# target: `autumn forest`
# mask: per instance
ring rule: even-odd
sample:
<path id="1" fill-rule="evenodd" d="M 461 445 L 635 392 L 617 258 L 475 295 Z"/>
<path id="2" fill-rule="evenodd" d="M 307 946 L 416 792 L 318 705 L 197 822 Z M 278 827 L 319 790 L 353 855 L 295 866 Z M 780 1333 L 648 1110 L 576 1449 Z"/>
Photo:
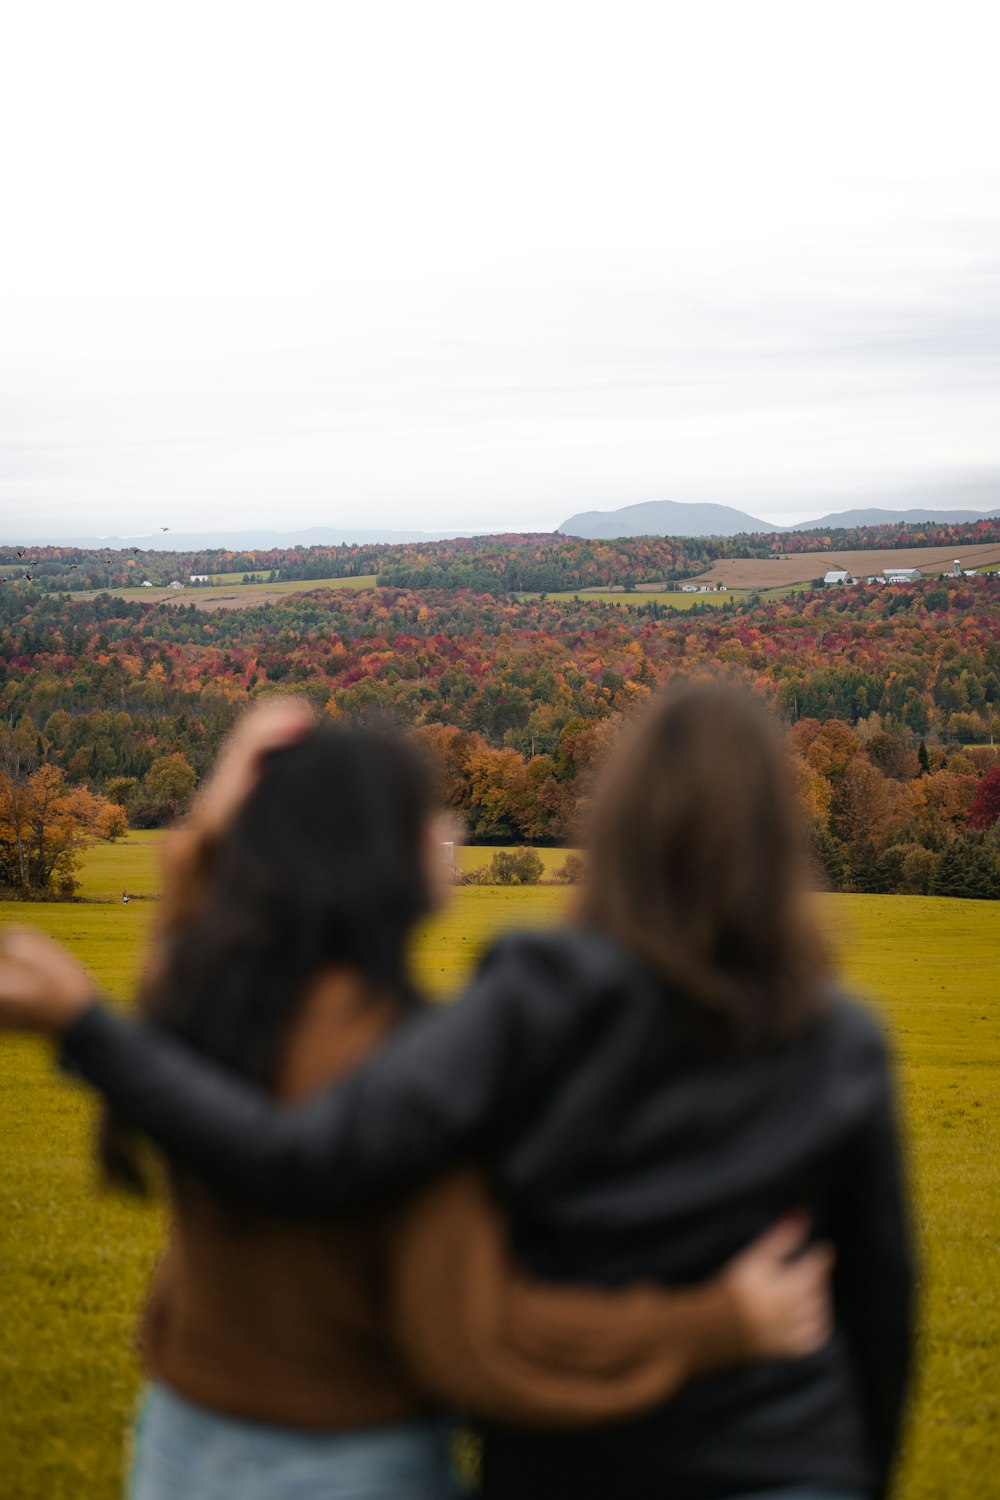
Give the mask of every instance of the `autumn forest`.
<path id="1" fill-rule="evenodd" d="M 833 888 L 1000 898 L 1000 577 L 927 578 L 904 586 L 806 590 L 681 611 L 629 591 L 619 601 L 543 597 L 556 589 L 662 581 L 695 575 L 733 546 L 802 546 L 800 534 L 789 538 L 585 542 L 559 537 L 508 538 L 391 548 L 324 548 L 286 554 L 146 554 L 140 567 L 158 575 L 249 570 L 262 579 L 377 576 L 377 588 L 304 591 L 248 608 L 205 613 L 183 598 L 162 605 L 112 592 L 135 581 L 134 557 L 52 548 L 2 556 L 7 585 L 0 590 L 0 714 L 4 730 L 0 788 L 0 880 L 10 891 L 72 893 L 75 855 L 83 839 L 165 824 L 182 811 L 240 709 L 259 693 L 295 690 L 333 716 L 392 718 L 417 734 L 437 762 L 444 798 L 463 815 L 474 843 L 571 845 L 596 772 L 617 730 L 653 690 L 679 678 L 721 675 L 747 683 L 783 718 L 818 862 Z M 994 540 L 988 528 L 952 527 L 920 541 Z M 873 548 L 906 528 L 874 528 L 842 540 Z"/>

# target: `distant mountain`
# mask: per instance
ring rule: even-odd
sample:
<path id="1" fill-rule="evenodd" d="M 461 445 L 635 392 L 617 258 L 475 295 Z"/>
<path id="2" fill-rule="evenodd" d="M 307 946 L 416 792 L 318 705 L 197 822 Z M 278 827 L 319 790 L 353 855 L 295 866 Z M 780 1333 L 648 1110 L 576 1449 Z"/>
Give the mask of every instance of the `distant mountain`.
<path id="1" fill-rule="evenodd" d="M 960 523 L 1000 517 L 1000 509 L 976 510 L 866 508 L 834 512 L 790 526 L 775 525 L 736 508 L 721 504 L 662 500 L 635 504 L 615 510 L 578 512 L 556 528 L 558 533 L 583 538 L 608 539 L 646 535 L 687 537 L 728 536 L 740 533 L 769 533 L 866 526 L 898 522 L 911 524 Z M 23 525 L 0 531 L 0 544 L 76 546 L 80 548 L 118 550 L 135 547 L 151 551 L 203 552 L 215 549 L 246 551 L 315 546 L 420 543 L 483 535 L 482 531 L 443 531 L 393 530 L 370 527 L 339 528 L 316 526 L 283 531 L 270 529 L 211 531 L 166 530 L 140 536 L 86 536 L 32 532 Z M 990 499 L 997 494 L 998 485 L 990 483 Z"/>
<path id="2" fill-rule="evenodd" d="M 557 528 L 558 532 L 577 537 L 600 539 L 649 535 L 696 537 L 717 535 L 723 536 L 746 532 L 765 532 L 775 530 L 773 526 L 744 512 L 727 506 L 709 503 L 689 503 L 669 501 L 653 501 L 631 505 L 615 511 L 588 511 L 572 516 Z"/>
<path id="3" fill-rule="evenodd" d="M 989 511 L 920 509 L 896 510 L 880 508 L 867 508 L 831 513 L 816 520 L 781 529 L 798 531 L 815 529 L 844 527 L 848 528 L 898 523 L 917 524 L 958 524 L 998 518 L 1000 510 Z"/>
<path id="4" fill-rule="evenodd" d="M 1000 508 L 989 511 L 931 509 L 896 510 L 881 508 L 856 509 L 832 513 L 790 526 L 775 525 L 728 506 L 714 504 L 656 501 L 627 506 L 617 510 L 577 513 L 556 528 L 561 533 L 582 538 L 603 539 L 649 535 L 688 537 L 707 536 L 729 536 L 741 533 L 774 533 L 849 528 L 897 523 L 916 524 L 958 524 L 1000 517 Z"/>
<path id="5" fill-rule="evenodd" d="M 138 547 L 142 550 L 189 551 L 199 552 L 209 550 L 249 551 L 300 546 L 325 546 L 379 543 L 394 544 L 452 539 L 458 536 L 470 536 L 476 533 L 450 531 L 444 532 L 398 531 L 363 528 L 341 529 L 325 527 L 312 527 L 282 532 L 273 530 L 243 531 L 237 528 L 221 532 L 163 531 L 143 536 L 28 536 L 20 527 L 21 535 L 5 536 L 1 540 L 38 546 L 57 545 L 94 549 L 118 550 Z"/>

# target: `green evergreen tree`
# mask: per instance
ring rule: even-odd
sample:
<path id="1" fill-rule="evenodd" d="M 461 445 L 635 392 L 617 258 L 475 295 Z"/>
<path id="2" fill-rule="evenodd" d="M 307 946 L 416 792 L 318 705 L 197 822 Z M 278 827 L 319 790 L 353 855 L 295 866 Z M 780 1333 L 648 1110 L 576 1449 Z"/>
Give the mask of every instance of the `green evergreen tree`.
<path id="1" fill-rule="evenodd" d="M 845 847 L 827 828 L 814 828 L 812 834 L 812 851 L 814 860 L 820 875 L 826 882 L 831 890 L 838 891 L 842 890 L 845 882 Z"/>
<path id="2" fill-rule="evenodd" d="M 934 895 L 973 899 L 1000 899 L 1000 859 L 982 835 L 970 834 L 952 839 L 943 853 L 931 890 Z"/>

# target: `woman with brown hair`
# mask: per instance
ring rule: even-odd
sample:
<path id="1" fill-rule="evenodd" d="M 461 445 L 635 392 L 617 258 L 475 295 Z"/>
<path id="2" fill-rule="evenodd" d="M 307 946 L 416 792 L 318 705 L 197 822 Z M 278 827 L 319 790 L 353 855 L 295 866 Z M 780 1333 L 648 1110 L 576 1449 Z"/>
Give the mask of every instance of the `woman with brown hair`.
<path id="1" fill-rule="evenodd" d="M 114 1018 L 94 1003 L 82 976 L 0 967 L 8 1017 L 26 1009 L 62 1034 L 66 1059 L 187 1169 L 248 1202 L 291 1214 L 334 1209 L 411 1183 L 464 1155 L 487 1161 L 510 1220 L 515 1252 L 534 1273 L 569 1283 L 698 1282 L 790 1208 L 804 1210 L 837 1254 L 835 1328 L 811 1357 L 706 1375 L 641 1419 L 569 1434 L 508 1423 L 486 1426 L 482 1478 L 486 1496 L 538 1500 L 764 1497 L 876 1496 L 885 1493 L 896 1449 L 909 1357 L 911 1261 L 886 1047 L 869 1015 L 836 990 L 810 908 L 805 854 L 792 787 L 777 731 L 754 700 L 727 688 L 690 687 L 655 703 L 635 726 L 610 764 L 593 809 L 588 875 L 574 923 L 556 932 L 507 938 L 492 948 L 461 1003 L 407 1023 L 346 1081 L 299 1108 L 285 1109 L 151 1029 Z"/>

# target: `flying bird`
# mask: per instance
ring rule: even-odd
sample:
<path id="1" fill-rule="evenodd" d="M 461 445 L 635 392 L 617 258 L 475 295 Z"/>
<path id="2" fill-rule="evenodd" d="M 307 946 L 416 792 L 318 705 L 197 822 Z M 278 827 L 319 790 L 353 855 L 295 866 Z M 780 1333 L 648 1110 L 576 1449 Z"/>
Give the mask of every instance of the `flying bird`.
<path id="1" fill-rule="evenodd" d="M 25 554 L 25 548 L 19 548 L 15 550 L 17 550 L 17 555 L 22 558 Z"/>
<path id="2" fill-rule="evenodd" d="M 161 532 L 164 532 L 169 531 L 170 527 L 168 526 L 161 526 L 160 528 Z"/>

